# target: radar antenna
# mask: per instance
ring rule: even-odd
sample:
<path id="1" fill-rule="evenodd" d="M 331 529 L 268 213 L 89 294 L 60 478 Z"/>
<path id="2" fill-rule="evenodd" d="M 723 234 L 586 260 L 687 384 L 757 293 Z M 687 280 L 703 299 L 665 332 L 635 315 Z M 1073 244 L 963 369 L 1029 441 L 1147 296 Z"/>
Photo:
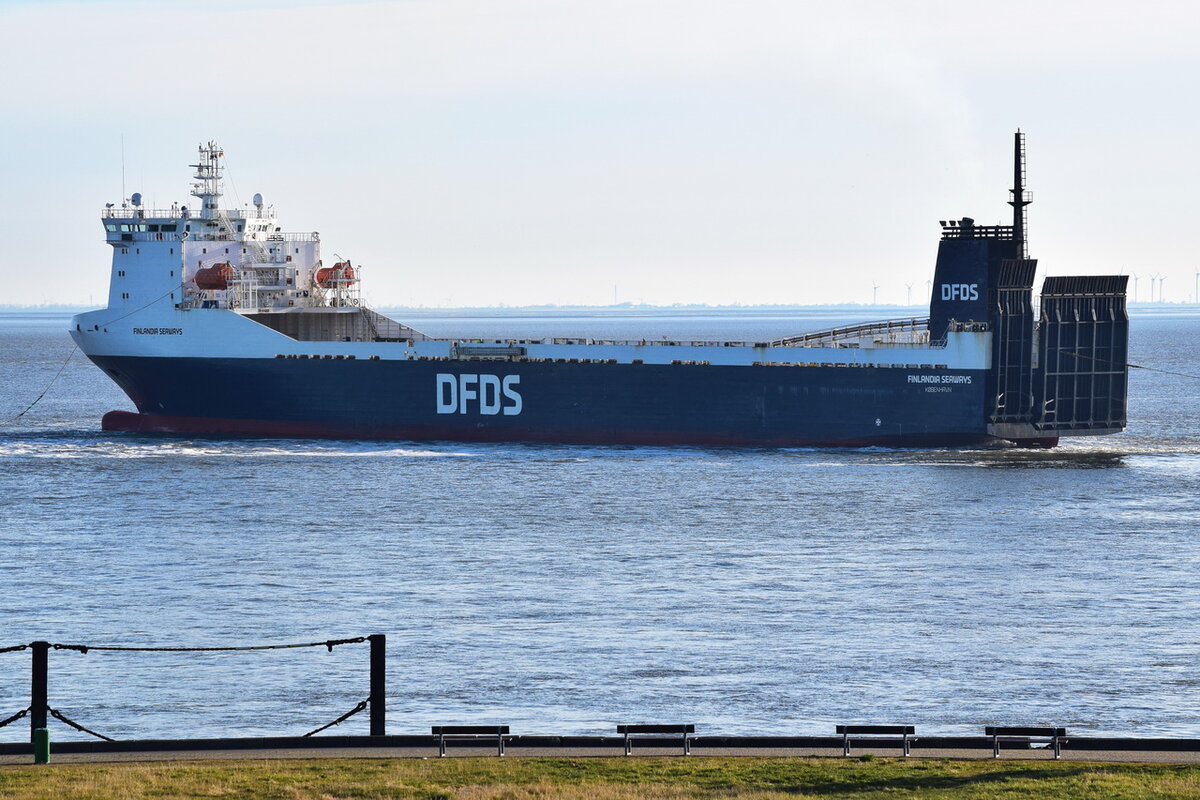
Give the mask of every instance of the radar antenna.
<path id="1" fill-rule="evenodd" d="M 1015 133 L 1014 142 L 1014 186 L 1011 192 L 1012 198 L 1008 203 L 1013 206 L 1013 235 L 1017 258 L 1028 259 L 1028 250 L 1026 236 L 1026 230 L 1025 207 L 1032 202 L 1030 196 L 1024 189 L 1026 175 L 1024 134 L 1019 130 Z"/>

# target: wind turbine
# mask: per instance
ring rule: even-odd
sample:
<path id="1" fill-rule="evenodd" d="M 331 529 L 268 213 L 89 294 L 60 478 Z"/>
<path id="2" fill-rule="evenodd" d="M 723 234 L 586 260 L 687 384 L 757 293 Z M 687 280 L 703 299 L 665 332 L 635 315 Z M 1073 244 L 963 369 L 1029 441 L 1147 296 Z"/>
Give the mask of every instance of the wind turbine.
<path id="1" fill-rule="evenodd" d="M 872 306 L 877 305 L 877 291 L 880 285 L 876 284 L 873 284 L 873 297 Z"/>
<path id="2" fill-rule="evenodd" d="M 1164 275 L 1159 278 L 1159 301 L 1160 303 L 1164 302 L 1163 285 L 1167 277 Z"/>
<path id="3" fill-rule="evenodd" d="M 1139 276 L 1136 274 L 1130 274 L 1134 281 L 1134 296 L 1133 300 L 1135 303 L 1138 302 L 1138 286 Z"/>
<path id="4" fill-rule="evenodd" d="M 910 306 L 912 305 L 911 299 L 911 295 L 913 284 L 909 283 L 910 284 L 906 284 L 907 290 L 907 305 Z M 1200 286 L 1200 271 L 1197 271 L 1197 282 L 1199 288 Z"/>

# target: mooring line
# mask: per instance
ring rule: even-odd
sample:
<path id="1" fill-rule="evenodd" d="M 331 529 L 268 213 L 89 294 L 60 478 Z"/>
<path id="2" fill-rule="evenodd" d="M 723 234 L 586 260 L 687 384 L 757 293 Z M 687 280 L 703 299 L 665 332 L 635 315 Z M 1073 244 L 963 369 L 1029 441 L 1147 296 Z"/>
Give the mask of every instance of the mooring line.
<path id="1" fill-rule="evenodd" d="M 1133 369 L 1138 369 L 1187 378 L 1200 380 L 1200 375 L 1190 374 L 1126 362 L 1117 362 L 1110 359 L 1104 359 L 1063 350 L 1059 352 L 1077 358 L 1090 360 L 1104 363 L 1109 365 L 1122 366 Z"/>
<path id="2" fill-rule="evenodd" d="M 75 352 L 79 350 L 78 344 L 75 344 L 67 358 L 46 387 L 30 405 L 12 419 L 15 420 L 22 417 L 41 401 L 63 372 L 71 360 Z"/>
<path id="3" fill-rule="evenodd" d="M 139 312 L 153 305 L 174 292 L 183 289 L 179 287 L 173 287 L 168 291 L 137 308 L 103 323 L 96 324 L 95 328 L 105 328 L 109 325 Z M 77 343 L 62 366 L 43 392 L 21 413 L 11 419 L 15 420 L 21 418 L 40 402 L 60 376 L 79 347 Z"/>
<path id="4" fill-rule="evenodd" d="M 95 328 L 104 328 L 115 322 L 137 313 L 153 305 L 163 298 L 176 291 L 182 291 L 182 284 L 178 286 L 173 286 L 170 290 L 155 298 L 145 304 L 126 313 L 102 323 L 96 324 Z"/>

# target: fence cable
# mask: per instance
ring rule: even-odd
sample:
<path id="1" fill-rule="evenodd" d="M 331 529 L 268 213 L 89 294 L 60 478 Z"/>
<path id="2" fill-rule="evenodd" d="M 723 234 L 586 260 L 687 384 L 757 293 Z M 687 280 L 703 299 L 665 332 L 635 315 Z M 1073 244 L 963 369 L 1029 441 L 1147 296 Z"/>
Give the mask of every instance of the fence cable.
<path id="1" fill-rule="evenodd" d="M 48 707 L 47 709 L 51 715 L 73 728 L 106 741 L 113 742 L 115 739 L 91 730 L 68 718 L 58 710 Z"/>
<path id="2" fill-rule="evenodd" d="M 365 709 L 370 701 L 370 697 L 368 699 L 361 701 L 350 711 L 346 713 L 329 723 L 302 735 L 302 738 L 310 737 L 317 733 L 339 724 Z"/>
<path id="3" fill-rule="evenodd" d="M 92 650 L 127 652 L 230 652 L 325 647 L 330 653 L 335 646 L 368 642 L 368 638 L 360 636 L 342 639 L 331 639 L 326 641 L 264 645 L 213 647 L 148 647 L 89 645 L 53 643 L 48 646 L 55 650 L 72 650 L 85 654 Z M 78 724 L 56 709 L 47 707 L 47 712 L 70 727 L 109 742 L 116 740 Z M 369 698 L 360 702 L 351 710 L 331 722 L 303 735 L 308 737 L 341 723 L 369 706 Z M 4 720 L 0 720 L 0 729 L 26 716 L 32 707 L 22 710 Z M 23 651 L 30 648 L 31 643 L 0 648 L 0 653 Z"/>
<path id="4" fill-rule="evenodd" d="M 0 729 L 10 724 L 19 720 L 25 716 L 30 712 L 31 707 L 29 707 L 20 711 L 5 719 L 0 721 Z"/>
<path id="5" fill-rule="evenodd" d="M 368 641 L 367 637 L 355 637 L 344 639 L 335 639 L 317 642 L 265 645 L 212 647 L 184 647 L 180 646 L 162 647 L 113 646 L 97 645 L 84 645 L 55 643 L 50 646 L 56 650 L 74 650 L 84 654 L 90 651 L 151 652 L 222 652 L 289 649 L 315 647 L 326 647 L 330 653 L 338 645 L 363 643 Z"/>

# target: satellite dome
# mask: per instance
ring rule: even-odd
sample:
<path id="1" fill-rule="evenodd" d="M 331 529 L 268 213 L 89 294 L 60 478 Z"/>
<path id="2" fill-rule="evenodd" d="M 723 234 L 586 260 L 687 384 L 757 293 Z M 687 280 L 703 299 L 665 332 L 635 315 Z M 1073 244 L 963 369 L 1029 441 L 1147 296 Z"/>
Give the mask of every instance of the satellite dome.
<path id="1" fill-rule="evenodd" d="M 263 205 L 263 198 L 261 193 L 256 193 L 253 197 L 253 204 L 257 207 L 261 208 Z"/>
<path id="2" fill-rule="evenodd" d="M 134 192 L 131 197 L 131 201 L 132 205 L 136 206 L 140 206 L 142 203 L 142 195 L 138 192 Z"/>

